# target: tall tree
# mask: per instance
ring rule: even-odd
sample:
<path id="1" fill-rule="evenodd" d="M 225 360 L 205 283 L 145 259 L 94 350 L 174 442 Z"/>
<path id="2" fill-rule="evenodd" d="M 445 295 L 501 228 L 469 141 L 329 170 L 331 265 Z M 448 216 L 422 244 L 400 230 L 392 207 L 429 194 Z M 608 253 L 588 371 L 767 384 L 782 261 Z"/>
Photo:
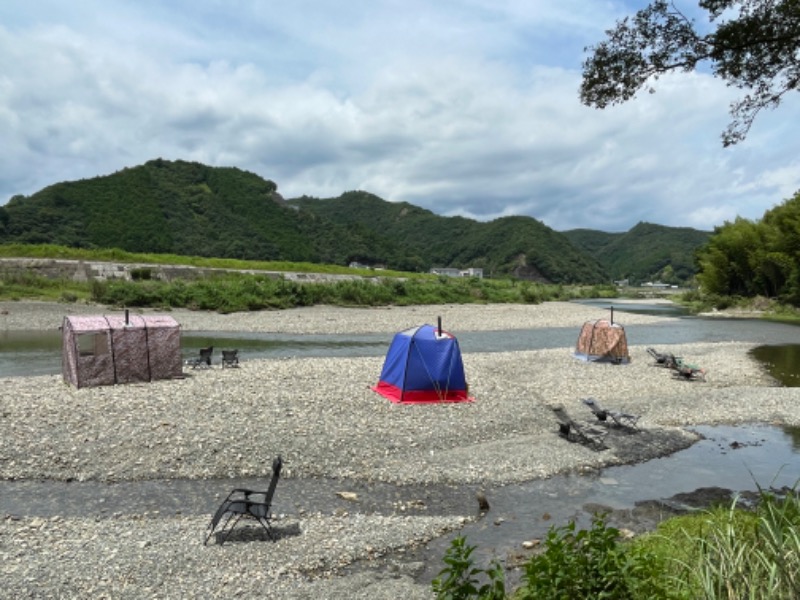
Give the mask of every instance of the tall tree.
<path id="1" fill-rule="evenodd" d="M 800 191 L 794 197 L 767 212 L 761 221 L 751 221 L 740 217 L 717 228 L 707 244 L 698 250 L 696 255 L 700 270 L 697 277 L 703 288 L 711 294 L 750 296 L 760 295 L 777 298 L 784 302 L 800 307 Z"/>
<path id="2" fill-rule="evenodd" d="M 670 1 L 656 0 L 634 15 L 617 22 L 615 28 L 606 32 L 608 37 L 598 45 L 585 49 L 591 55 L 584 61 L 580 98 L 583 103 L 600 109 L 630 100 L 643 88 L 653 93 L 652 81 L 667 72 L 693 70 L 703 63 L 708 63 L 715 76 L 744 91 L 744 96 L 732 103 L 730 110 L 732 120 L 722 135 L 723 145 L 728 146 L 744 140 L 756 116 L 764 109 L 777 107 L 787 92 L 800 89 L 800 0 L 699 0 L 699 7 L 708 13 L 711 32 L 704 33 Z"/>

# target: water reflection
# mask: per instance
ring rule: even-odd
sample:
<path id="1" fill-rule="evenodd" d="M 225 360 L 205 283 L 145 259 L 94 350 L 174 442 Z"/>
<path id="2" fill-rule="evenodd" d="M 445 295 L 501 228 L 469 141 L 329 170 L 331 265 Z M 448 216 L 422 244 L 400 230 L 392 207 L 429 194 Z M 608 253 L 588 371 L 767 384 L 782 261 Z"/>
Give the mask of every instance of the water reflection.
<path id="1" fill-rule="evenodd" d="M 768 371 L 769 373 L 785 387 L 800 387 L 800 344 L 789 344 L 780 346 L 761 346 L 753 349 L 751 353 Z"/>
<path id="2" fill-rule="evenodd" d="M 600 311 L 604 310 L 608 311 L 605 316 L 610 317 L 612 307 L 615 312 L 623 312 L 655 316 L 674 317 L 688 316 L 690 314 L 688 310 L 677 304 L 665 301 L 657 302 L 628 301 L 617 299 L 580 299 L 572 302 L 596 308 Z"/>

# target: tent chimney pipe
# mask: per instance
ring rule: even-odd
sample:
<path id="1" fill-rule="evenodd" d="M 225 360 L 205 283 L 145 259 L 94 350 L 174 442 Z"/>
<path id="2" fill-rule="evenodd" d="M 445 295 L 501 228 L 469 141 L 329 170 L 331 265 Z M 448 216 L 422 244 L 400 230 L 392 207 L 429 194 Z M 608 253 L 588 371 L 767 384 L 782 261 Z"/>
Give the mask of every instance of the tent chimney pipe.
<path id="1" fill-rule="evenodd" d="M 442 331 L 441 316 L 439 316 L 438 318 L 437 316 L 438 324 L 438 336 L 441 337 L 442 335 Z"/>

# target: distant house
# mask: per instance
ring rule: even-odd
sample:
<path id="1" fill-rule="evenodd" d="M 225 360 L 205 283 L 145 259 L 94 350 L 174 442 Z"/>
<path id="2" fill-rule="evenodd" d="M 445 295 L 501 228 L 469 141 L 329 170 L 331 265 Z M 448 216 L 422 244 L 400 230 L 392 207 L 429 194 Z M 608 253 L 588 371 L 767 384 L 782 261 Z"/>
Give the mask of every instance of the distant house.
<path id="1" fill-rule="evenodd" d="M 461 270 L 454 268 L 435 267 L 430 270 L 430 273 L 437 275 L 452 277 L 461 277 Z"/>
<path id="2" fill-rule="evenodd" d="M 472 277 L 483 278 L 483 268 L 469 268 L 462 271 L 462 276 L 467 277 Z"/>
<path id="3" fill-rule="evenodd" d="M 483 269 L 479 268 L 469 268 L 462 270 L 462 269 L 439 267 L 435 267 L 430 270 L 430 274 L 452 277 L 474 277 L 483 278 Z"/>
<path id="4" fill-rule="evenodd" d="M 350 268 L 358 269 L 381 270 L 385 270 L 385 265 L 381 264 L 369 265 L 360 263 L 356 261 L 351 261 L 348 266 Z"/>
<path id="5" fill-rule="evenodd" d="M 659 282 L 645 282 L 647 283 L 642 283 L 643 287 L 650 287 L 662 289 L 671 287 L 670 286 L 670 284 Z"/>

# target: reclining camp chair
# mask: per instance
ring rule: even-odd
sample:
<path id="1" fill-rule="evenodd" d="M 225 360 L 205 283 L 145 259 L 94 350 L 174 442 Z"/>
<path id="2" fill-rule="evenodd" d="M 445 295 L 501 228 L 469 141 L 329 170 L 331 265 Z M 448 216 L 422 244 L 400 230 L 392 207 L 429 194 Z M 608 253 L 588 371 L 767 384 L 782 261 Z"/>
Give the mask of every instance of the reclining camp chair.
<path id="1" fill-rule="evenodd" d="M 653 357 L 655 361 L 654 365 L 669 368 L 676 364 L 679 358 L 670 353 L 661 353 L 657 352 L 654 348 L 648 346 L 647 352 Z"/>
<path id="2" fill-rule="evenodd" d="M 588 447 L 596 451 L 607 450 L 604 439 L 608 432 L 594 427 L 584 426 L 580 425 L 569 416 L 563 406 L 559 406 L 553 407 L 554 413 L 559 422 L 559 435 L 571 442 L 576 442 Z"/>
<path id="3" fill-rule="evenodd" d="M 188 360 L 187 362 L 193 369 L 200 368 L 210 368 L 212 363 L 213 346 L 202 348 L 199 351 L 199 356 Z"/>
<path id="4" fill-rule="evenodd" d="M 607 422 L 609 416 L 615 424 L 623 427 L 627 427 L 633 429 L 637 429 L 637 424 L 640 416 L 622 412 L 604 409 L 600 405 L 594 398 L 587 398 L 582 400 L 600 421 Z"/>
<path id="5" fill-rule="evenodd" d="M 673 371 L 673 376 L 680 379 L 681 378 L 687 380 L 700 380 L 705 381 L 707 370 L 696 365 L 689 364 L 680 359 L 676 359 L 675 363 L 670 367 Z"/>
<path id="6" fill-rule="evenodd" d="M 222 350 L 222 359 L 221 364 L 222 368 L 231 367 L 239 367 L 238 354 L 238 349 L 234 350 Z"/>
<path id="7" fill-rule="evenodd" d="M 208 526 L 209 532 L 204 542 L 205 546 L 219 523 L 227 515 L 223 524 L 217 533 L 218 535 L 224 533 L 220 545 L 224 544 L 235 527 L 242 518 L 255 520 L 263 527 L 270 539 L 274 542 L 275 540 L 270 524 L 273 517 L 270 511 L 272 502 L 282 467 L 282 459 L 280 455 L 274 459 L 272 466 L 272 475 L 267 491 L 260 491 L 238 488 L 233 489 L 214 514 Z M 228 527 L 229 523 L 235 518 L 233 524 Z"/>

